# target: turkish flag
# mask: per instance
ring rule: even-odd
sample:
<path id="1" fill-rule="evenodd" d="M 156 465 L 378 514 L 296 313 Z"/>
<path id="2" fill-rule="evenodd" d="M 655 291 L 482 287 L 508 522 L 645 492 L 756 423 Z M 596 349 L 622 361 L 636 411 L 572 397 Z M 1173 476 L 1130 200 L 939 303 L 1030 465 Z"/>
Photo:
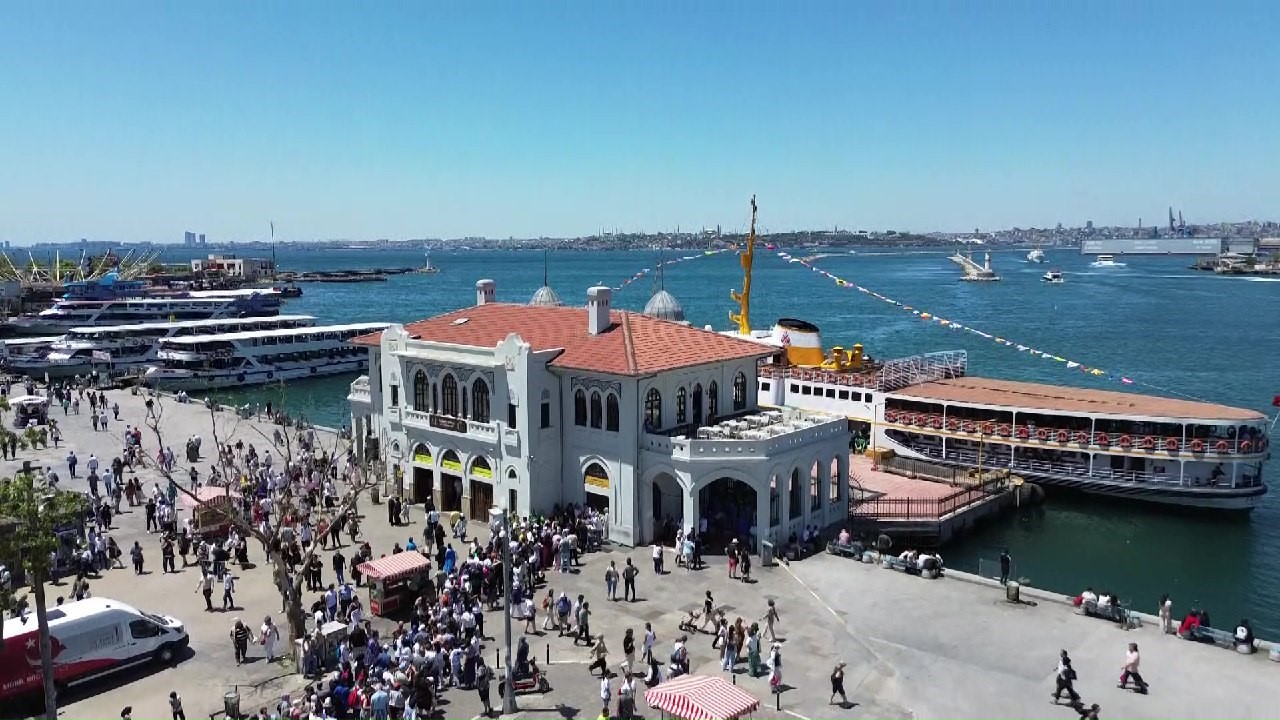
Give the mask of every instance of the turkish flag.
<path id="1" fill-rule="evenodd" d="M 1273 398 L 1272 405 L 1278 407 L 1280 407 L 1280 395 L 1275 395 Z"/>

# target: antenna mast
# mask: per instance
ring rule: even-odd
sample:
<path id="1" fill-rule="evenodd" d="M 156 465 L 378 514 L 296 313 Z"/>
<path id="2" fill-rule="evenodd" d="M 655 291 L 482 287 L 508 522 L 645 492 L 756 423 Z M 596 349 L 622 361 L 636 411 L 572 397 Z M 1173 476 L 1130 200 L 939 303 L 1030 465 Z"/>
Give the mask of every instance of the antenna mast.
<path id="1" fill-rule="evenodd" d="M 740 262 L 744 270 L 743 287 L 741 292 L 731 290 L 731 299 L 739 305 L 738 311 L 729 313 L 730 321 L 737 324 L 739 335 L 751 335 L 749 312 L 752 266 L 754 255 L 754 246 L 756 238 L 756 224 L 757 206 L 754 194 L 751 199 L 751 221 L 746 250 L 740 256 Z"/>

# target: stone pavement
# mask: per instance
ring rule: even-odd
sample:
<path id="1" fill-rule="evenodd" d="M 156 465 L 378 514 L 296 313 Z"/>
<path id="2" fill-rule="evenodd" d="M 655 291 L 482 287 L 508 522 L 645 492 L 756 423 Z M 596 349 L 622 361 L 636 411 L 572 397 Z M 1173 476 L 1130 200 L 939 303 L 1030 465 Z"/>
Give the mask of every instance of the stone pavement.
<path id="1" fill-rule="evenodd" d="M 778 712 L 764 680 L 737 675 L 737 683 L 762 701 L 759 717 L 832 718 L 1002 716 L 1075 718 L 1070 708 L 1053 706 L 1048 698 L 1059 647 L 1070 650 L 1080 677 L 1076 687 L 1088 701 L 1101 703 L 1104 717 L 1272 717 L 1265 690 L 1280 677 L 1280 665 L 1162 636 L 1150 629 L 1126 632 L 1099 620 L 1077 617 L 1060 604 L 1008 605 L 1000 591 L 949 577 L 932 582 L 825 554 L 785 567 L 754 567 L 755 584 L 728 580 L 722 561 L 696 573 L 673 567 L 668 551 L 668 574 L 654 577 L 648 549 L 607 548 L 583 557 L 583 565 L 571 574 L 548 573 L 548 590 L 585 595 L 593 607 L 592 631 L 605 634 L 614 671 L 620 662 L 623 630 L 633 628 L 639 644 L 646 620 L 657 630 L 659 657 L 667 657 L 685 611 L 699 606 L 707 589 L 731 619 L 757 620 L 773 598 L 781 615 L 785 686 Z M 159 537 L 145 533 L 141 510 L 121 515 L 113 534 L 126 552 L 136 538 L 146 550 L 148 574 L 137 578 L 130 569 L 111 571 L 90 585 L 93 592 L 178 617 L 188 624 L 193 642 L 189 655 L 172 668 L 148 668 L 107 678 L 71 693 L 64 718 L 113 718 L 125 704 L 134 706 L 136 719 L 169 718 L 166 698 L 171 689 L 182 694 L 189 718 L 205 717 L 221 709 L 223 692 L 239 687 L 244 710 L 254 709 L 304 685 L 285 660 L 270 665 L 260 658 L 237 668 L 227 634 L 235 616 L 256 628 L 268 613 L 281 620 L 279 598 L 263 565 L 240 571 L 236 611 L 205 613 L 194 567 L 169 576 L 159 573 Z M 599 681 L 587 673 L 587 649 L 553 635 L 530 637 L 531 648 L 542 663 L 550 650 L 550 694 L 520 696 L 520 710 L 528 717 L 597 717 Z M 108 399 L 121 404 L 121 420 L 104 433 L 91 431 L 87 414 L 60 419 L 67 442 L 59 450 L 27 451 L 0 468 L 9 475 L 26 459 L 56 466 L 67 487 L 86 489 L 83 466 L 92 451 L 106 464 L 120 451 L 124 426 L 143 419 L 143 397 L 109 391 Z M 166 442 L 180 452 L 187 437 L 197 433 L 205 439 L 201 475 L 207 475 L 212 444 L 208 411 L 198 404 L 182 405 L 163 400 Z M 414 507 L 412 527 L 389 527 L 384 507 L 362 500 L 362 531 L 377 555 L 422 530 L 421 509 Z M 609 602 L 605 596 L 603 572 L 610 559 L 622 566 L 629 556 L 640 569 L 637 602 Z M 1153 686 L 1149 697 L 1119 691 L 1114 683 L 1127 641 L 1142 644 L 1144 675 Z M 694 673 L 721 673 L 710 635 L 696 634 L 689 643 Z M 482 708 L 474 691 L 448 691 L 442 709 L 447 718 L 474 718 Z M 828 675 L 837 660 L 848 661 L 846 681 L 851 707 L 828 706 Z M 219 427 L 261 448 L 271 444 L 254 430 L 255 424 L 219 411 Z M 68 443 L 81 459 L 81 479 L 67 481 L 64 457 Z M 487 635 L 502 637 L 502 615 L 490 612 L 485 619 Z M 152 469 L 139 469 L 146 487 L 161 477 Z M 144 449 L 155 455 L 155 438 L 144 431 Z M 659 717 L 640 700 L 637 709 L 641 717 Z M 501 639 L 486 644 L 491 663 Z M 250 560 L 262 560 L 261 549 L 250 544 Z M 50 587 L 50 601 L 69 586 Z M 332 579 L 326 557 L 324 580 Z M 270 425 L 256 427 L 270 437 Z M 178 474 L 187 471 L 180 456 Z M 524 623 L 512 622 L 518 635 Z"/>

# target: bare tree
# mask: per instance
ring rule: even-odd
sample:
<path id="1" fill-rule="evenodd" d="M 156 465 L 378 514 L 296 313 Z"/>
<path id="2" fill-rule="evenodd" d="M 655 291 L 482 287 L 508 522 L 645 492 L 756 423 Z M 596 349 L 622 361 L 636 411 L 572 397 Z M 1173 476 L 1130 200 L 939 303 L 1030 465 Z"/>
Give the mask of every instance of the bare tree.
<path id="1" fill-rule="evenodd" d="M 241 428 L 246 428 L 267 444 L 267 450 L 280 453 L 286 474 L 299 454 L 294 443 L 303 444 L 306 428 L 294 428 L 298 434 L 291 436 L 289 426 L 276 426 L 269 437 L 256 422 L 250 422 L 238 412 L 221 417 L 228 421 L 220 430 L 218 406 L 209 402 L 208 406 L 213 444 L 213 462 L 226 482 L 229 495 L 232 483 L 245 474 L 234 453 L 225 453 L 226 439 L 236 438 Z M 181 494 L 193 500 L 197 506 L 215 511 L 239 530 L 242 535 L 255 538 L 266 548 L 282 549 L 288 536 L 297 534 L 295 529 L 285 523 L 284 518 L 300 518 L 304 509 L 290 482 L 274 501 L 276 521 L 266 534 L 239 511 L 219 504 L 203 502 L 170 471 L 145 452 L 140 452 L 143 466 L 153 468 Z M 270 552 L 273 582 L 282 599 L 290 635 L 290 648 L 306 634 L 306 622 L 309 616 L 302 606 L 303 574 L 292 573 L 282 551 Z M 325 525 L 336 534 L 340 518 L 355 519 L 360 496 L 377 485 L 381 473 L 368 465 L 357 466 L 349 479 L 346 491 L 332 510 L 325 510 L 321 504 L 311 508 L 309 515 L 316 528 Z M 327 448 L 320 441 L 317 433 L 317 442 L 310 452 L 313 458 L 326 458 L 329 466 L 350 456 L 350 442 L 336 436 Z M 159 396 L 154 396 L 152 410 L 144 421 L 161 449 L 167 447 L 162 429 L 164 409 Z M 301 555 L 301 567 L 305 568 L 321 546 L 318 537 Z"/>

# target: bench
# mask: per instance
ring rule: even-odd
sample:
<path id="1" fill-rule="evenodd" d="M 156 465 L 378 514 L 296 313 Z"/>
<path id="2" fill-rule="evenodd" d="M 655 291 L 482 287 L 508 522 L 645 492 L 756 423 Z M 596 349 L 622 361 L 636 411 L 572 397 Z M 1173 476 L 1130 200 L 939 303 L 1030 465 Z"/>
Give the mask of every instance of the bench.
<path id="1" fill-rule="evenodd" d="M 930 579 L 935 579 L 943 573 L 941 567 L 922 571 L 914 561 L 908 561 L 893 555 L 881 555 L 881 560 L 882 566 L 888 569 L 900 570 L 910 575 L 914 575 Z"/>
<path id="2" fill-rule="evenodd" d="M 850 557 L 861 560 L 865 549 L 862 545 L 858 543 L 843 544 L 833 541 L 828 543 L 826 549 L 829 554 L 845 557 Z"/>
<path id="3" fill-rule="evenodd" d="M 1189 637 L 1185 639 L 1211 644 L 1228 649 L 1236 649 L 1236 639 L 1234 633 L 1220 629 L 1197 626 L 1190 629 Z"/>
<path id="4" fill-rule="evenodd" d="M 1106 620 L 1127 626 L 1129 618 L 1129 613 L 1120 605 L 1113 604 L 1105 606 L 1099 606 L 1096 601 L 1091 600 L 1084 602 L 1081 606 L 1081 614 L 1089 617 L 1093 617 Z"/>

